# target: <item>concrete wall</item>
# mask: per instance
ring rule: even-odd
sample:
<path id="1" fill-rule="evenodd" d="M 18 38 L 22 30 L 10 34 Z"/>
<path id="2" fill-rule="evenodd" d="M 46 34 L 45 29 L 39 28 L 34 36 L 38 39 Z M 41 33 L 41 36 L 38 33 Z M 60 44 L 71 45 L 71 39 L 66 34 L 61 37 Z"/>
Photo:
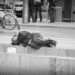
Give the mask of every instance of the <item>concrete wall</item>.
<path id="1" fill-rule="evenodd" d="M 8 74 L 13 75 L 75 75 L 75 51 L 73 50 L 65 50 L 54 48 L 45 48 L 45 47 L 38 50 L 35 50 L 29 47 L 25 48 L 24 48 L 21 46 L 13 46 L 7 45 L 9 46 L 5 45 L 1 45 L 0 48 L 0 75 L 10 75 Z M 10 47 L 12 47 L 16 48 L 16 53 L 10 53 L 6 50 Z"/>

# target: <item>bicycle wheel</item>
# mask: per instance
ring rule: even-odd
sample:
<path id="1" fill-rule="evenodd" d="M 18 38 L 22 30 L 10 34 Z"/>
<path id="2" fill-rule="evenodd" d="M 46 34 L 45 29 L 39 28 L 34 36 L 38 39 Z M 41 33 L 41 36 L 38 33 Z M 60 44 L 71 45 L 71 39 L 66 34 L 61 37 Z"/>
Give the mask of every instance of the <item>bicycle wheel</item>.
<path id="1" fill-rule="evenodd" d="M 9 30 L 13 30 L 16 26 L 17 24 L 18 26 L 18 22 L 16 18 L 14 18 L 16 17 L 11 14 L 6 14 L 5 16 L 4 14 L 3 21 L 3 25 L 5 28 L 5 29 Z"/>
<path id="2" fill-rule="evenodd" d="M 3 23 L 2 22 L 2 18 L 0 16 L 0 25 L 1 27 Z"/>

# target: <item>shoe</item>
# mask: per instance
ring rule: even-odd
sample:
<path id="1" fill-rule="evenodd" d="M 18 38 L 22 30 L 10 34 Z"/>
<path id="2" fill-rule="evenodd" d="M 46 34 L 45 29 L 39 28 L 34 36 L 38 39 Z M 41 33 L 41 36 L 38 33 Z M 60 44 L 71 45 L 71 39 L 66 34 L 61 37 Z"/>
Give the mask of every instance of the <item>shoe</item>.
<path id="1" fill-rule="evenodd" d="M 50 22 L 50 20 L 47 20 L 47 22 Z"/>
<path id="2" fill-rule="evenodd" d="M 55 40 L 48 40 L 48 47 L 56 47 L 57 43 Z"/>
<path id="3" fill-rule="evenodd" d="M 51 20 L 50 23 L 54 23 L 54 20 Z"/>
<path id="4" fill-rule="evenodd" d="M 35 23 L 38 21 L 36 20 L 32 21 Z"/>
<path id="5" fill-rule="evenodd" d="M 55 23 L 52 21 L 48 22 L 51 23 Z"/>
<path id="6" fill-rule="evenodd" d="M 42 22 L 41 20 L 40 22 Z"/>
<path id="7" fill-rule="evenodd" d="M 27 22 L 30 23 L 30 21 Z"/>

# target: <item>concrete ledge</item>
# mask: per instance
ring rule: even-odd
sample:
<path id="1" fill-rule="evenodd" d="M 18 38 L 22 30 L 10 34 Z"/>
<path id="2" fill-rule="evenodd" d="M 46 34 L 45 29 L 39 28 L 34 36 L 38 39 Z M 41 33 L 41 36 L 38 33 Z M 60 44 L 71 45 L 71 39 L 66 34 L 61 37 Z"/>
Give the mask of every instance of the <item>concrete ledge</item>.
<path id="1" fill-rule="evenodd" d="M 20 54 L 25 55 L 23 54 L 35 55 L 48 56 L 56 56 L 61 57 L 65 57 L 69 58 L 67 57 L 74 58 L 75 58 L 75 49 L 68 49 L 54 48 L 42 47 L 39 49 L 34 49 L 28 46 L 29 47 L 18 46 L 16 45 L 12 45 L 0 44 L 0 53 L 13 54 L 13 52 L 9 53 L 11 52 L 8 52 L 8 48 L 11 50 L 9 51 L 13 51 L 12 47 L 13 49 L 14 47 L 16 51 L 15 54 Z"/>
<path id="2" fill-rule="evenodd" d="M 2 52 L 0 51 L 0 74 L 3 75 L 56 75 L 54 74 L 59 75 L 63 74 L 61 75 L 67 75 L 67 74 L 71 75 L 75 75 L 75 51 L 73 50 L 66 50 L 55 48 L 48 48 L 44 47 L 38 50 L 34 50 L 29 47 L 25 48 L 24 48 L 21 46 L 20 46 L 5 45 L 1 46 L 0 45 L 0 50 L 2 49 L 3 50 L 4 48 L 4 52 Z M 17 52 L 18 53 L 7 53 L 7 49 L 8 47 L 12 47 L 16 48 Z"/>
<path id="3" fill-rule="evenodd" d="M 75 27 L 75 23 L 62 22 L 58 22 L 50 23 L 42 23 L 39 22 L 35 23 L 26 23 L 28 24 L 19 23 L 20 26 L 32 26 L 36 27 L 34 26 L 40 27 L 38 26 L 43 27 L 59 27 L 62 28 L 60 27 L 66 28 L 64 27 L 68 28 L 71 27 L 69 28 L 74 28 Z"/>

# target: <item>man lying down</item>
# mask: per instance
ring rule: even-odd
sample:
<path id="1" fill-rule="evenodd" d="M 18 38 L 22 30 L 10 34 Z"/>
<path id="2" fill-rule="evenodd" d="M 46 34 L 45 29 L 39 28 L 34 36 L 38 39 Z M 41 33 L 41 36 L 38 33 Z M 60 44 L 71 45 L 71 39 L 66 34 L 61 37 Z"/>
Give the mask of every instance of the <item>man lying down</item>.
<path id="1" fill-rule="evenodd" d="M 39 34 L 41 33 L 31 33 L 27 31 L 21 31 L 17 34 L 19 35 L 14 35 L 12 38 L 12 45 L 20 45 L 25 46 L 23 47 L 30 46 L 32 48 L 36 49 L 40 49 L 42 47 L 56 47 L 56 41 L 51 39 L 43 39 L 42 35 Z"/>

